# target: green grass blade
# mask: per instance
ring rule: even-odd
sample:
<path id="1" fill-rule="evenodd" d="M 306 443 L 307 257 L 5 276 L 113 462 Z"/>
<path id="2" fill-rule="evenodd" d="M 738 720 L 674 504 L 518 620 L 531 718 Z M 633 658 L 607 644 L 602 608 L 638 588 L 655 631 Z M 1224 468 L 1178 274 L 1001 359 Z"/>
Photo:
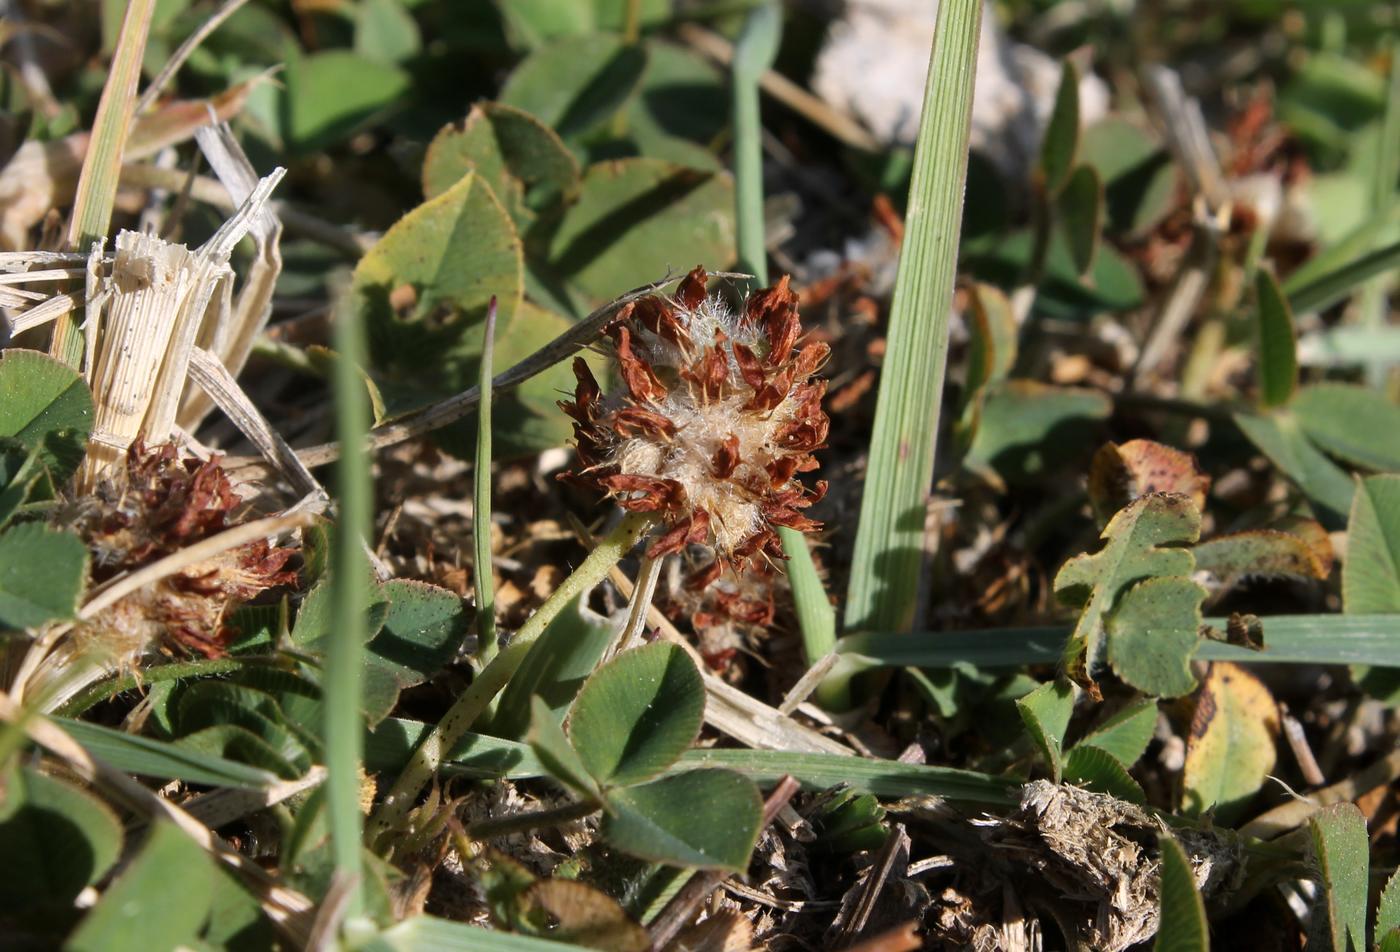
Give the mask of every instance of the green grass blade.
<path id="1" fill-rule="evenodd" d="M 123 772 L 165 780 L 177 780 L 226 788 L 262 789 L 280 782 L 280 778 L 268 772 L 220 757 L 159 740 L 137 736 L 95 724 L 64 718 L 55 718 L 61 727 L 89 753 Z"/>
<path id="2" fill-rule="evenodd" d="M 749 14 L 735 48 L 733 63 L 733 103 L 737 241 L 741 268 L 754 275 L 760 287 L 768 283 L 765 237 L 759 81 L 777 54 L 783 17 L 778 3 L 768 2 L 754 8 Z M 830 652 L 835 642 L 835 615 L 812 559 L 805 535 L 789 528 L 778 529 L 788 563 L 786 568 L 803 641 L 805 658 L 809 666 Z"/>
<path id="3" fill-rule="evenodd" d="M 972 771 L 842 755 L 735 749 L 706 749 L 686 751 L 669 772 L 709 767 L 725 768 L 740 772 L 762 786 L 771 786 L 788 773 L 812 790 L 847 784 L 854 790 L 888 798 L 922 795 L 938 796 L 965 801 L 995 804 L 1015 803 L 1017 782 Z M 520 779 L 543 776 L 545 770 L 527 744 L 472 733 L 460 735 L 443 760 L 451 772 L 463 777 Z M 367 740 L 368 765 L 375 770 L 391 769 L 403 763 L 429 726 L 416 721 L 388 719 Z"/>
<path id="4" fill-rule="evenodd" d="M 827 754 L 731 749 L 696 749 L 685 753 L 675 769 L 714 767 L 731 769 L 747 776 L 761 786 L 771 786 L 789 773 L 809 789 L 824 789 L 844 783 L 858 792 L 894 799 L 910 796 L 936 796 L 954 800 L 996 804 L 1012 804 L 1018 800 L 1019 785 L 1016 781 L 960 769 L 901 763 L 897 761 Z"/>
<path id="5" fill-rule="evenodd" d="M 166 681 L 209 676 L 277 663 L 275 659 L 268 657 L 225 657 L 157 665 L 139 673 L 133 672 L 119 675 L 90 685 L 58 708 L 55 713 L 62 717 L 77 718 L 95 704 L 111 699 L 124 692 Z"/>
<path id="6" fill-rule="evenodd" d="M 749 13 L 735 46 L 732 64 L 732 107 L 735 143 L 734 158 L 737 246 L 741 269 L 754 275 L 759 287 L 768 283 L 765 232 L 759 80 L 775 59 L 781 35 L 782 15 L 778 3 L 766 2 L 757 6 Z"/>
<path id="7" fill-rule="evenodd" d="M 1397 181 L 1400 177 L 1400 39 L 1391 44 L 1389 87 L 1372 180 L 1372 199 L 1374 208 L 1383 213 L 1389 212 L 1395 204 L 1397 195 Z M 1359 303 L 1360 319 L 1363 326 L 1370 329 L 1383 328 L 1386 323 L 1388 278 L 1378 278 L 1366 283 Z M 1367 362 L 1367 381 L 1376 387 L 1384 382 L 1386 367 L 1383 362 Z"/>
<path id="8" fill-rule="evenodd" d="M 1213 640 L 1202 640 L 1196 659 L 1239 663 L 1332 664 L 1360 663 L 1400 668 L 1400 615 L 1295 615 L 1263 618 L 1265 650 L 1259 652 Z M 861 633 L 838 640 L 837 651 L 869 665 L 883 666 L 946 667 L 963 662 L 986 668 L 1004 668 L 1057 662 L 1069 631 L 1067 626 L 969 631 L 904 633 Z M 1223 631 L 1228 619 L 1207 617 L 1205 623 Z"/>
<path id="9" fill-rule="evenodd" d="M 77 187 L 66 238 L 69 247 L 86 252 L 94 240 L 107 237 L 119 182 L 123 157 L 131 128 L 138 84 L 156 0 L 131 0 L 127 5 L 109 74 L 99 104 Z M 80 364 L 83 347 L 79 314 L 73 313 L 59 319 L 55 324 L 49 353 L 72 366 Z"/>
<path id="10" fill-rule="evenodd" d="M 369 536 L 372 499 L 368 454 L 346 453 L 337 464 L 338 527 L 332 554 L 332 632 L 325 665 L 324 697 L 327 813 L 337 876 L 345 878 L 351 891 L 346 910 L 347 918 L 355 918 L 363 912 L 361 856 L 362 828 L 360 773 L 363 742 L 362 687 L 368 633 L 362 595 L 354 586 L 363 575 L 364 557 L 362 550 Z M 334 336 L 340 359 L 335 361 L 333 372 L 338 438 L 342 445 L 359 446 L 370 426 L 368 398 L 360 373 L 365 354 L 363 331 L 348 308 L 339 307 Z"/>
<path id="11" fill-rule="evenodd" d="M 1395 242 L 1360 256 L 1341 265 L 1288 292 L 1288 301 L 1295 313 L 1304 313 L 1323 309 L 1337 302 L 1368 281 L 1400 266 L 1400 242 Z"/>
<path id="12" fill-rule="evenodd" d="M 981 0 L 945 0 L 939 7 L 916 152 L 899 267 L 889 321 L 887 354 L 881 376 L 866 482 L 854 548 L 845 617 L 846 626 L 904 631 L 914 624 L 924 563 L 925 509 L 931 485 L 948 345 L 948 325 L 957 260 L 968 150 L 969 125 L 982 10 Z"/>
<path id="13" fill-rule="evenodd" d="M 477 415 L 478 423 L 475 461 L 473 475 L 474 490 L 473 501 L 474 585 L 478 638 L 477 658 L 484 666 L 497 652 L 491 544 L 492 426 L 491 414 L 492 394 L 491 386 L 494 340 L 497 314 L 497 303 L 494 295 L 488 308 L 480 360 L 479 385 L 481 396 Z"/>

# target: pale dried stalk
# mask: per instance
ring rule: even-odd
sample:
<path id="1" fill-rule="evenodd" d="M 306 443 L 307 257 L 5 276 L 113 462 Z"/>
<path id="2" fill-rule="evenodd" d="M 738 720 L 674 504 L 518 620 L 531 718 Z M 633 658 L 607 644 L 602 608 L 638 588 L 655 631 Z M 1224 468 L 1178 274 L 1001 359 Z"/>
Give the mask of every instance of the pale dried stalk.
<path id="1" fill-rule="evenodd" d="M 287 443 L 256 408 L 221 361 L 203 348 L 195 347 L 192 353 L 189 368 L 190 378 L 212 401 L 260 452 L 270 465 L 301 494 L 328 498 L 325 491 Z"/>
<path id="2" fill-rule="evenodd" d="M 229 319 L 207 320 L 198 335 L 198 343 L 219 360 L 232 378 L 236 378 L 244 367 L 257 337 L 264 329 L 271 315 L 273 293 L 282 268 L 280 249 L 281 224 L 269 202 L 253 218 L 248 233 L 255 245 L 254 259 L 244 276 L 236 304 L 229 300 L 215 314 Z M 234 203 L 245 203 L 258 187 L 259 181 L 254 167 L 225 122 L 195 130 L 195 139 Z M 192 432 L 212 408 L 211 394 L 191 388 L 185 395 L 178 414 L 178 424 Z M 232 284 L 225 284 L 223 291 L 231 296 Z"/>
<path id="3" fill-rule="evenodd" d="M 1218 213 L 1229 204 L 1229 192 L 1219 160 L 1212 145 L 1199 102 L 1185 94 L 1179 74 L 1169 68 L 1160 65 L 1147 67 L 1143 72 L 1144 85 L 1159 117 L 1168 146 L 1191 181 L 1193 193 L 1203 197 L 1212 216 Z"/>
<path id="4" fill-rule="evenodd" d="M 78 484 L 85 490 L 94 486 L 100 476 L 123 458 L 130 445 L 144 432 L 147 438 L 157 442 L 169 434 L 153 430 L 145 425 L 172 336 L 190 290 L 193 269 L 189 249 L 154 237 L 123 230 L 117 237 L 110 281 L 113 291 L 105 315 L 94 309 L 88 312 L 88 321 L 102 320 L 103 325 L 88 379 L 95 405 L 94 426 Z"/>
<path id="5" fill-rule="evenodd" d="M 596 341 L 615 314 L 624 306 L 679 280 L 679 276 L 669 276 L 661 280 L 635 289 L 602 306 L 525 359 L 492 378 L 492 393 L 513 387 L 539 374 Z M 462 418 L 474 410 L 480 400 L 480 387 L 474 386 L 458 394 L 370 430 L 363 448 L 366 452 L 396 444 L 433 431 Z M 339 459 L 341 448 L 338 443 L 327 443 L 298 450 L 298 455 L 306 465 L 314 467 Z M 743 273 L 711 272 L 710 278 L 746 279 L 752 276 Z M 246 465 L 246 461 L 231 461 L 229 466 Z"/>
<path id="6" fill-rule="evenodd" d="M 252 226 L 284 170 L 278 169 L 264 179 L 236 212 L 205 245 L 195 252 L 152 236 L 123 231 L 117 237 L 110 277 L 104 285 L 111 292 L 105 309 L 97 306 L 97 295 L 88 297 L 88 321 L 103 321 L 88 376 L 95 406 L 95 419 L 88 454 L 79 477 L 81 486 L 89 488 L 110 468 L 118 464 L 138 436 L 153 444 L 168 441 L 175 430 L 177 405 L 185 388 L 196 335 L 217 290 L 233 278 L 228 262 L 233 248 Z"/>

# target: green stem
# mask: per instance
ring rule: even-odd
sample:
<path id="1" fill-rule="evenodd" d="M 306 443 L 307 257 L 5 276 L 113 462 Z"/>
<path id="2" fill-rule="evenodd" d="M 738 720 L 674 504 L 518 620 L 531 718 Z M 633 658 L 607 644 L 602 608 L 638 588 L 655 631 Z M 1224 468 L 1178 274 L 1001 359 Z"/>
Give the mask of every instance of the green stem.
<path id="1" fill-rule="evenodd" d="M 87 253 L 94 241 L 107 238 L 121 171 L 122 159 L 132 126 L 133 112 L 150 27 L 156 6 L 156 0 L 132 0 L 126 6 L 116 46 L 96 115 L 76 190 L 66 240 L 71 249 Z M 79 312 L 75 310 L 55 321 L 49 354 L 75 368 L 81 365 L 84 344 Z"/>
<path id="2" fill-rule="evenodd" d="M 338 528 L 332 553 L 331 592 L 331 636 L 326 657 L 323 714 L 327 773 L 326 802 L 336 874 L 350 885 L 345 917 L 349 921 L 363 915 L 361 777 L 364 738 L 362 692 L 368 630 L 359 587 L 364 565 L 363 547 L 371 526 L 371 479 L 367 455 L 349 452 L 341 457 L 337 468 Z M 335 363 L 333 378 L 337 411 L 337 436 L 343 445 L 359 445 L 371 426 L 367 395 L 358 371 L 365 364 L 363 330 L 347 309 L 341 308 L 335 328 L 336 346 L 342 358 Z"/>
<path id="3" fill-rule="evenodd" d="M 768 282 L 764 216 L 759 79 L 775 58 L 781 33 L 782 20 L 779 5 L 769 2 L 753 8 L 736 43 L 733 64 L 733 113 L 735 136 L 734 162 L 735 166 L 737 239 L 741 268 L 754 275 L 760 287 Z M 808 665 L 814 664 L 834 648 L 836 632 L 834 612 L 815 568 L 804 534 L 788 528 L 779 528 L 779 536 L 788 559 L 787 571 Z"/>
<path id="4" fill-rule="evenodd" d="M 442 765 L 446 754 L 471 727 L 519 668 L 534 642 L 559 612 L 575 598 L 596 586 L 654 523 L 648 514 L 629 514 L 589 555 L 529 619 L 511 642 L 482 670 L 439 722 L 421 741 L 370 823 L 369 842 L 374 845 L 385 832 L 402 828 L 420 792 Z"/>
<path id="5" fill-rule="evenodd" d="M 494 590 L 491 547 L 492 425 L 491 417 L 493 345 L 498 303 L 493 295 L 489 305 L 480 360 L 478 422 L 474 472 L 473 537 L 475 554 L 474 583 L 478 640 L 477 659 L 484 667 L 497 653 L 498 647 L 494 611 Z"/>
<path id="6" fill-rule="evenodd" d="M 530 812 L 483 821 L 472 825 L 466 831 L 471 838 L 479 841 L 537 829 L 558 827 L 590 815 L 601 809 L 597 803 L 579 802 L 546 810 Z"/>

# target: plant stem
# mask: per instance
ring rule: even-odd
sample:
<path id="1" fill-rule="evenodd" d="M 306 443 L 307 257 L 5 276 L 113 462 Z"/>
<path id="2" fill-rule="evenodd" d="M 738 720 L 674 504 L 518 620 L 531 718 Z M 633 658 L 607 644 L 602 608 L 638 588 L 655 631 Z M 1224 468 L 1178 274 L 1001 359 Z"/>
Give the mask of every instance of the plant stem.
<path id="1" fill-rule="evenodd" d="M 371 524 L 371 479 L 367 454 L 351 453 L 340 458 L 337 473 L 338 530 L 332 555 L 331 590 L 331 636 L 325 661 L 324 714 L 325 757 L 327 769 L 326 802 L 336 873 L 349 885 L 344 915 L 352 921 L 363 914 L 361 780 L 364 734 L 362 687 L 367 629 L 358 586 L 363 564 L 362 548 Z M 367 395 L 358 373 L 364 362 L 363 330 L 348 309 L 340 308 L 334 336 L 341 359 L 335 362 L 333 378 L 337 411 L 337 435 L 343 445 L 357 445 L 370 427 Z"/>
<path id="2" fill-rule="evenodd" d="M 482 665 L 488 664 L 498 651 L 494 609 L 494 588 L 491 549 L 492 425 L 491 415 L 493 346 L 497 313 L 497 301 L 493 295 L 488 310 L 480 360 L 479 383 L 481 396 L 477 414 L 478 420 L 476 454 L 474 467 L 473 532 L 475 563 L 473 567 L 478 639 L 477 658 Z"/>
<path id="3" fill-rule="evenodd" d="M 278 667 L 277 659 L 270 656 L 240 656 L 171 663 L 145 669 L 138 674 L 133 672 L 92 684 L 62 705 L 53 715 L 58 717 L 77 718 L 97 703 L 141 686 L 167 681 L 223 674 L 252 667 Z"/>
<path id="4" fill-rule="evenodd" d="M 775 58 L 781 33 L 781 10 L 777 4 L 769 2 L 756 7 L 748 16 L 735 48 L 733 62 L 733 116 L 735 135 L 734 161 L 735 165 L 737 243 L 742 268 L 755 276 L 760 286 L 768 283 L 764 217 L 759 80 Z M 834 648 L 836 629 L 834 612 L 817 573 L 804 534 L 783 526 L 778 532 L 788 561 L 787 571 L 808 665 L 814 664 Z"/>
<path id="5" fill-rule="evenodd" d="M 472 839 L 481 840 L 544 828 L 557 827 L 590 815 L 600 809 L 599 804 L 582 801 L 551 809 L 524 813 L 483 821 L 472 825 L 465 830 Z"/>
<path id="6" fill-rule="evenodd" d="M 504 688 L 526 657 L 533 643 L 561 610 L 575 598 L 594 587 L 654 523 L 649 514 L 631 513 L 603 540 L 527 621 L 514 638 L 477 676 L 435 727 L 425 735 L 371 821 L 368 840 L 373 846 L 385 832 L 403 827 L 419 793 L 441 766 L 447 753 L 485 710 L 491 700 Z"/>

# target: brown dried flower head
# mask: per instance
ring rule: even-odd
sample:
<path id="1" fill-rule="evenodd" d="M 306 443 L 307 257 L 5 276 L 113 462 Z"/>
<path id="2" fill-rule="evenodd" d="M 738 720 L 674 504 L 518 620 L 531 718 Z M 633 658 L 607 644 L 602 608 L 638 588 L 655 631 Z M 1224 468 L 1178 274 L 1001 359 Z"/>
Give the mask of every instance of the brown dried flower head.
<path id="1" fill-rule="evenodd" d="M 148 448 L 139 442 L 130 447 L 124 468 L 75 503 L 75 510 L 65 514 L 90 547 L 93 583 L 98 584 L 179 551 L 236 523 L 235 511 L 242 505 L 217 461 L 181 460 L 172 444 Z M 224 622 L 228 610 L 269 588 L 295 583 L 296 573 L 285 568 L 295 551 L 258 540 L 196 563 L 126 597 L 82 626 L 80 641 L 104 644 L 127 663 L 156 648 L 212 657 L 222 655 L 233 633 Z"/>
<path id="2" fill-rule="evenodd" d="M 830 353 L 826 343 L 801 341 L 797 298 L 785 277 L 775 286 L 752 294 L 738 315 L 706 291 L 707 273 L 699 266 L 682 281 L 674 298 L 652 295 L 625 305 L 608 330 L 623 387 L 606 396 L 582 358 L 573 363 L 578 382 L 574 401 L 559 404 L 575 421 L 579 468 L 567 477 L 600 489 L 629 511 L 657 513 L 666 530 L 647 550 L 651 558 L 677 552 L 689 544 L 710 546 L 717 556 L 693 581 L 702 587 L 729 566 L 739 568 L 765 557 L 782 558 L 775 529 L 780 525 L 807 532 L 820 526 L 801 512 L 825 493 L 825 481 L 806 487 L 797 477 L 818 468 L 812 452 L 823 447 L 830 423 L 821 406 L 826 381 L 813 378 Z"/>

